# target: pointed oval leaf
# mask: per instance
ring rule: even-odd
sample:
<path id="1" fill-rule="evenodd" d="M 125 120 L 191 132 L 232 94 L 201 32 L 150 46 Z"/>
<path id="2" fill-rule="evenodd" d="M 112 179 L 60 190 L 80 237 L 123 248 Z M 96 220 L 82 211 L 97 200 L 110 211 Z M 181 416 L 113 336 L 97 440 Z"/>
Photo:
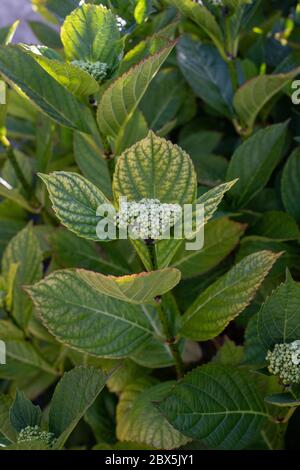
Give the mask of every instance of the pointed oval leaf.
<path id="1" fill-rule="evenodd" d="M 157 449 L 172 449 L 177 448 L 187 443 L 189 439 L 176 430 L 159 411 L 152 402 L 161 401 L 171 390 L 176 382 L 166 382 L 152 386 L 150 379 L 143 379 L 126 387 L 121 396 L 117 409 L 117 436 L 120 441 L 131 441 L 146 444 Z"/>
<path id="2" fill-rule="evenodd" d="M 0 47 L 0 71 L 8 81 L 13 83 L 19 87 L 40 109 L 57 122 L 62 125 L 70 128 L 79 130 L 83 132 L 90 133 L 94 122 L 91 111 L 78 100 L 67 90 L 49 75 L 35 60 L 31 55 L 19 46 L 7 46 L 5 47 Z"/>
<path id="3" fill-rule="evenodd" d="M 211 339 L 215 337 L 222 332 L 231 321 L 247 307 L 266 276 L 280 255 L 269 251 L 263 251 L 251 255 L 245 258 L 228 272 L 209 287 L 199 296 L 183 316 L 182 321 L 181 335 L 188 338 L 200 341 Z"/>
<path id="4" fill-rule="evenodd" d="M 70 230 L 79 236 L 95 241 L 99 241 L 96 231 L 98 222 L 102 219 L 97 214 L 98 207 L 103 204 L 111 204 L 101 191 L 89 181 L 83 177 L 75 173 L 63 172 L 55 172 L 49 175 L 41 174 L 39 175 L 46 184 L 55 213 L 62 223 Z"/>
<path id="5" fill-rule="evenodd" d="M 89 354 L 101 357 L 121 358 L 129 356 L 152 340 L 155 340 L 159 347 L 164 349 L 164 345 L 161 339 L 163 335 L 157 325 L 154 311 L 148 312 L 146 308 L 124 302 L 102 294 L 87 283 L 75 272 L 70 270 L 57 271 L 36 285 L 27 289 L 33 300 L 47 329 L 62 343 Z"/>
<path id="6" fill-rule="evenodd" d="M 256 194 L 264 188 L 281 158 L 286 136 L 288 122 L 270 126 L 257 132 L 238 147 L 233 156 L 230 162 L 227 173 L 227 179 L 231 180 L 238 177 L 238 182 L 229 194 L 235 207 L 241 208 L 246 206 L 250 200 L 254 198 Z"/>
<path id="7" fill-rule="evenodd" d="M 40 426 L 42 417 L 42 413 L 40 407 L 32 404 L 30 400 L 25 397 L 24 393 L 17 390 L 16 397 L 12 405 L 10 412 L 10 417 L 11 423 L 16 431 L 19 432 L 28 426 L 34 427 L 35 426 Z"/>
<path id="8" fill-rule="evenodd" d="M 150 56 L 113 82 L 111 86 L 105 91 L 99 104 L 97 118 L 100 130 L 104 135 L 112 137 L 115 141 L 115 147 L 118 148 L 118 141 L 122 138 L 122 134 L 126 125 L 133 115 L 136 110 L 150 83 L 172 50 L 176 42 L 169 42 L 167 47 L 165 47 L 155 54 Z"/>
<path id="9" fill-rule="evenodd" d="M 112 297 L 121 300 L 135 304 L 141 304 L 151 302 L 158 296 L 164 294 L 169 291 L 179 283 L 181 275 L 177 269 L 173 269 L 166 269 L 119 277 L 111 276 L 106 276 L 102 274 L 80 269 L 77 272 L 81 278 L 96 290 L 101 293 Z"/>
<path id="10" fill-rule="evenodd" d="M 65 52 L 68 60 L 83 60 L 93 62 L 100 62 L 105 63 L 111 67 L 114 63 L 122 50 L 122 46 L 120 42 L 120 34 L 115 15 L 103 5 L 98 5 L 84 4 L 76 9 L 66 18 L 61 31 L 61 37 Z"/>
<path id="11" fill-rule="evenodd" d="M 61 448 L 78 423 L 93 403 L 101 391 L 104 387 L 109 376 L 98 369 L 83 367 L 78 367 L 64 374 L 56 388 L 51 402 L 49 416 L 49 430 L 58 438 L 54 448 Z"/>
<path id="12" fill-rule="evenodd" d="M 195 197 L 197 181 L 195 171 L 191 160 L 187 153 L 177 146 L 166 140 L 158 137 L 151 131 L 147 138 L 139 142 L 129 149 L 124 152 L 119 158 L 116 166 L 113 183 L 113 190 L 117 202 L 121 196 L 125 196 L 128 200 L 139 201 L 144 198 L 151 198 L 158 199 L 163 203 L 178 203 L 182 205 L 193 202 Z"/>
<path id="13" fill-rule="evenodd" d="M 194 439 L 199 440 L 211 448 L 231 450 L 243 449 L 256 437 L 268 415 L 263 401 L 256 389 L 254 379 L 248 371 L 238 367 L 215 365 L 206 365 L 195 369 L 184 377 L 171 391 L 168 397 L 159 404 L 159 409 L 172 425 L 182 433 Z"/>
<path id="14" fill-rule="evenodd" d="M 240 119 L 242 127 L 242 132 L 252 132 L 255 121 L 259 113 L 268 102 L 292 80 L 300 73 L 300 68 L 297 68 L 286 74 L 270 75 L 262 75 L 254 78 L 245 83 L 236 93 L 233 101 L 234 107 Z"/>

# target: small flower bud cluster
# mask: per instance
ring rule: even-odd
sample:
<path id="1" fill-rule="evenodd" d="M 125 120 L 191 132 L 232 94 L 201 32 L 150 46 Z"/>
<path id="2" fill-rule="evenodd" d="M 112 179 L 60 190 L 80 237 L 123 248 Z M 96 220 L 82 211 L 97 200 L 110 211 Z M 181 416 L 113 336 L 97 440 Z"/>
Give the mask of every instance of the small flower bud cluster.
<path id="1" fill-rule="evenodd" d="M 79 60 L 75 60 L 70 63 L 73 65 L 80 68 L 90 74 L 96 81 L 100 82 L 104 79 L 105 79 L 108 73 L 108 67 L 106 63 L 98 62 L 91 62 Z"/>
<path id="2" fill-rule="evenodd" d="M 269 363 L 268 368 L 269 372 L 275 375 L 279 376 L 283 384 L 287 385 L 290 384 L 300 384 L 300 341 L 298 340 L 288 344 L 276 344 L 272 352 L 268 351 L 266 359 Z"/>
<path id="3" fill-rule="evenodd" d="M 41 431 L 38 425 L 34 426 L 28 426 L 20 431 L 18 438 L 18 443 L 32 441 L 40 441 L 44 442 L 48 447 L 52 447 L 55 442 L 54 434 L 46 431 Z"/>
<path id="4" fill-rule="evenodd" d="M 170 204 L 162 203 L 157 199 L 143 199 L 139 202 L 121 202 L 119 213 L 115 216 L 116 224 L 120 229 L 127 230 L 129 234 L 133 239 L 152 240 L 162 239 L 175 224 L 181 215 L 182 211 L 180 205 L 176 204 Z"/>
<path id="5" fill-rule="evenodd" d="M 209 0 L 209 3 L 213 4 L 211 5 L 219 6 L 223 6 L 223 0 Z M 193 0 L 195 4 L 196 3 L 197 3 L 201 5 L 202 7 L 203 5 L 203 4 L 202 0 Z"/>

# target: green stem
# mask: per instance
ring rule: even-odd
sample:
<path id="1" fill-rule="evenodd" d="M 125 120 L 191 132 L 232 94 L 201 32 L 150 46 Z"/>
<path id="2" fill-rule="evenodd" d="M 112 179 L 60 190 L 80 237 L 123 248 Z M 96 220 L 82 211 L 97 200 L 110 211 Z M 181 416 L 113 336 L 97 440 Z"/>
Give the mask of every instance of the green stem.
<path id="1" fill-rule="evenodd" d="M 169 323 L 167 314 L 164 310 L 162 302 L 162 298 L 160 296 L 155 299 L 156 301 L 156 307 L 166 341 L 166 342 L 169 347 L 173 357 L 177 374 L 178 379 L 182 378 L 184 374 L 184 366 L 182 358 L 179 349 L 177 339 L 173 334 Z M 148 249 L 149 255 L 151 259 L 151 263 L 154 270 L 158 269 L 156 255 L 155 244 L 153 240 L 148 241 Z"/>

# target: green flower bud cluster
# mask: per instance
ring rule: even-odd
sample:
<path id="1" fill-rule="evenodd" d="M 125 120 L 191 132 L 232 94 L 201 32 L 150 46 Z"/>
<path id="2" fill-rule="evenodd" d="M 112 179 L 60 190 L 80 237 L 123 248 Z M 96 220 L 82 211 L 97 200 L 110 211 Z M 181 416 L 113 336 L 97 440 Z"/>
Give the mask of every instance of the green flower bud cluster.
<path id="1" fill-rule="evenodd" d="M 150 239 L 155 240 L 162 239 L 167 232 L 176 222 L 181 215 L 181 207 L 177 204 L 170 204 L 162 203 L 157 199 L 142 199 L 139 203 L 135 202 L 121 202 L 119 213 L 115 216 L 116 224 L 120 229 L 128 230 L 129 235 L 133 238 L 137 239 L 148 240 Z"/>
<path id="2" fill-rule="evenodd" d="M 28 426 L 20 431 L 17 441 L 19 442 L 17 443 L 32 441 L 41 441 L 45 443 L 48 447 L 52 447 L 55 442 L 55 439 L 54 434 L 49 432 L 40 430 L 39 426 L 35 425 L 37 426 Z"/>
<path id="3" fill-rule="evenodd" d="M 100 82 L 105 79 L 108 73 L 108 67 L 106 63 L 98 62 L 92 62 L 80 60 L 75 60 L 70 63 L 73 65 L 80 68 L 88 73 L 98 82 Z"/>
<path id="4" fill-rule="evenodd" d="M 269 364 L 268 367 L 269 372 L 273 374 L 278 376 L 281 380 L 283 384 L 287 385 L 292 384 L 300 384 L 300 341 L 298 340 L 291 343 L 276 344 L 272 352 L 268 351 L 266 358 Z"/>

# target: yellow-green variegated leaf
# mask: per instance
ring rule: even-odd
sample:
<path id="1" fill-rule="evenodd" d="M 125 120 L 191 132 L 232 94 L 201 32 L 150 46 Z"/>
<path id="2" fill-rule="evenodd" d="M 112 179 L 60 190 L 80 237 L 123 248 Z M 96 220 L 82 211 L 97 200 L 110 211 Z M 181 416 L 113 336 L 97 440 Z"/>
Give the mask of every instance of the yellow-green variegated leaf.
<path id="1" fill-rule="evenodd" d="M 114 142 L 114 147 L 118 150 L 119 144 L 126 125 L 132 117 L 147 89 L 150 83 L 172 50 L 176 42 L 169 42 L 168 45 L 155 54 L 150 56 L 114 81 L 110 87 L 105 91 L 99 104 L 97 118 L 100 130 L 103 134 L 110 137 Z"/>
<path id="2" fill-rule="evenodd" d="M 41 55 L 33 54 L 31 55 L 47 73 L 51 76 L 59 83 L 67 89 L 74 95 L 78 97 L 87 96 L 95 94 L 99 91 L 99 86 L 96 80 L 88 73 L 80 68 L 68 63 L 57 60 L 50 59 Z"/>
<path id="3" fill-rule="evenodd" d="M 231 321 L 247 307 L 253 298 L 256 292 L 271 269 L 281 253 L 275 253 L 268 251 L 261 251 L 248 256 L 236 265 L 228 272 L 202 292 L 183 316 L 180 334 L 184 337 L 200 341 L 212 339 L 221 333 Z"/>
<path id="4" fill-rule="evenodd" d="M 106 63 L 109 67 L 113 66 L 118 56 L 122 50 L 122 45 L 120 41 L 120 33 L 115 16 L 112 11 L 101 5 L 84 4 L 76 9 L 66 18 L 61 31 L 61 37 L 65 52 L 68 60 L 80 60 Z"/>
<path id="5" fill-rule="evenodd" d="M 153 385 L 153 379 L 143 378 L 131 384 L 122 392 L 117 409 L 117 436 L 120 441 L 131 441 L 146 444 L 157 449 L 175 449 L 187 443 L 189 439 L 175 429 L 160 412 L 157 408 L 154 403 L 162 400 L 170 393 L 176 382 L 166 382 Z"/>
<path id="6" fill-rule="evenodd" d="M 136 304 L 141 304 L 153 301 L 156 296 L 162 295 L 169 291 L 179 283 L 181 275 L 179 270 L 168 268 L 170 269 L 159 270 L 151 272 L 118 277 L 114 276 L 106 276 L 100 273 L 79 269 L 77 272 L 81 278 L 85 280 L 89 285 L 101 293 L 117 299 Z"/>
<path id="7" fill-rule="evenodd" d="M 163 335 L 155 307 L 135 305 L 104 295 L 90 285 L 77 273 L 71 270 L 64 270 L 55 272 L 37 284 L 27 289 L 39 313 L 44 324 L 50 333 L 56 337 L 58 341 L 69 347 L 97 357 L 118 358 L 130 357 L 150 343 L 154 346 L 155 354 L 160 356 L 160 366 L 172 364 L 169 348 L 162 340 Z"/>
<path id="8" fill-rule="evenodd" d="M 40 174 L 41 179 L 45 182 L 55 212 L 60 221 L 70 230 L 79 236 L 95 241 L 99 241 L 96 230 L 101 217 L 97 215 L 97 210 L 100 205 L 107 204 L 111 207 L 111 204 L 101 191 L 88 180 L 78 174 L 69 172 L 55 172 L 48 175 L 44 174 Z"/>
<path id="9" fill-rule="evenodd" d="M 240 120 L 241 128 L 241 132 L 251 133 L 253 129 L 257 116 L 264 106 L 294 78 L 300 73 L 300 67 L 299 67 L 286 74 L 268 75 L 261 75 L 250 80 L 237 90 L 233 101 L 234 107 Z"/>
<path id="10" fill-rule="evenodd" d="M 196 204 L 204 204 L 204 225 L 212 218 L 222 200 L 223 200 L 224 196 L 235 184 L 237 180 L 233 180 L 222 184 L 208 191 L 197 199 Z M 169 266 L 172 260 L 180 247 L 186 244 L 186 240 L 178 240 L 170 239 L 168 240 L 161 240 L 155 244 L 157 265 L 161 269 Z M 133 243 L 138 253 L 147 269 L 151 266 L 151 262 L 147 248 L 144 243 L 136 239 Z M 204 228 L 201 223 L 197 230 L 199 231 Z M 189 252 L 193 254 L 193 251 Z"/>
<path id="11" fill-rule="evenodd" d="M 157 136 L 151 131 L 147 138 L 139 142 L 129 149 L 124 152 L 119 158 L 116 166 L 113 183 L 113 189 L 116 201 L 123 196 L 132 201 L 139 201 L 144 198 L 151 198 L 158 199 L 163 203 L 177 203 L 182 205 L 193 202 L 196 194 L 197 180 L 192 161 L 187 153 L 179 147 L 164 139 Z"/>
<path id="12" fill-rule="evenodd" d="M 32 56 L 32 54 L 26 51 L 20 46 L 11 45 L 6 47 L 0 46 L 0 73 L 5 77 L 8 82 L 13 84 L 20 88 L 25 95 L 29 98 L 45 113 L 61 125 L 84 132 L 90 133 L 94 126 L 94 118 L 89 108 L 82 103 L 65 88 L 61 85 L 40 66 Z"/>
<path id="13" fill-rule="evenodd" d="M 221 30 L 215 18 L 211 12 L 204 6 L 196 3 L 191 0 L 167 0 L 168 4 L 175 7 L 179 10 L 181 14 L 192 20 L 208 35 L 218 48 L 223 56 L 225 55 L 224 50 L 224 44 L 223 35 Z"/>

